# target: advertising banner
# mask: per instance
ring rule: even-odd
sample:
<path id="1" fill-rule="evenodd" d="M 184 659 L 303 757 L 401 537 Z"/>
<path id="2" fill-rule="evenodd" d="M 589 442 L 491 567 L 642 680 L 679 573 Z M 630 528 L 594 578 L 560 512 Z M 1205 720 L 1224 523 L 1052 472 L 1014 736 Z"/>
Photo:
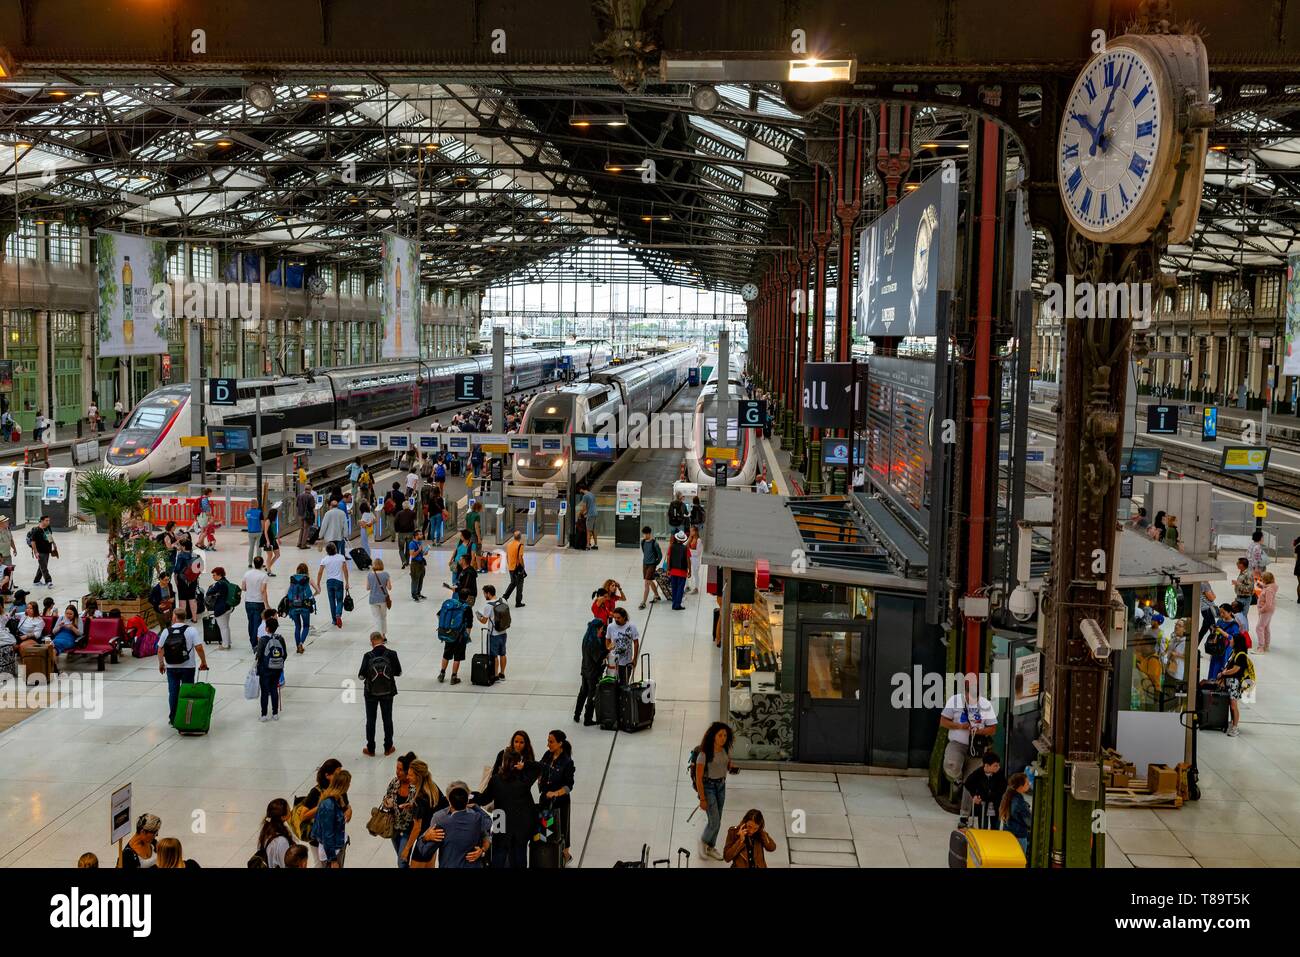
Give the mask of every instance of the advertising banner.
<path id="1" fill-rule="evenodd" d="M 935 336 L 938 325 L 937 293 L 954 287 L 957 207 L 957 183 L 946 183 L 942 174 L 933 175 L 862 231 L 860 241 L 856 331 L 861 336 Z"/>
<path id="2" fill-rule="evenodd" d="M 383 334 L 381 353 L 382 358 L 416 358 L 419 354 L 418 324 L 419 320 L 419 245 L 404 239 L 391 232 L 382 233 L 381 274 L 384 292 L 380 304 L 380 311 Z"/>
<path id="3" fill-rule="evenodd" d="M 1286 348 L 1282 373 L 1292 377 L 1300 374 L 1300 255 L 1293 255 L 1288 257 L 1285 309 Z"/>
<path id="4" fill-rule="evenodd" d="M 168 354 L 165 321 L 171 310 L 170 290 L 166 285 L 166 241 L 149 237 L 101 230 L 97 232 L 98 316 L 98 353 L 102 356 L 155 355 Z"/>

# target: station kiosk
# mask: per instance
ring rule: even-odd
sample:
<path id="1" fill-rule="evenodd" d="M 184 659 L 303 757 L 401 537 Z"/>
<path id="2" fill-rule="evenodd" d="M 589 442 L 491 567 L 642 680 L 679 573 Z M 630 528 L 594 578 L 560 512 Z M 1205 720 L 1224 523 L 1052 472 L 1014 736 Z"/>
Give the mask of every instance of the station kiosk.
<path id="1" fill-rule="evenodd" d="M 25 500 L 23 484 L 23 469 L 19 466 L 0 466 L 0 514 L 8 517 L 11 530 L 25 525 Z"/>
<path id="2" fill-rule="evenodd" d="M 540 532 L 541 524 L 538 519 L 538 503 L 536 499 L 530 499 L 528 504 L 525 535 L 525 540 L 527 545 L 532 546 L 536 544 L 540 536 Z"/>
<path id="3" fill-rule="evenodd" d="M 556 542 L 557 546 L 562 548 L 567 546 L 568 542 L 567 531 L 567 516 L 568 502 L 565 500 L 560 500 L 556 518 Z"/>
<path id="4" fill-rule="evenodd" d="M 642 481 L 618 481 L 616 487 L 615 547 L 639 547 L 640 531 Z"/>
<path id="5" fill-rule="evenodd" d="M 68 467 L 49 467 L 44 470 L 42 482 L 41 503 L 41 517 L 50 517 L 53 529 L 74 529 L 73 518 L 76 513 L 76 470 Z"/>

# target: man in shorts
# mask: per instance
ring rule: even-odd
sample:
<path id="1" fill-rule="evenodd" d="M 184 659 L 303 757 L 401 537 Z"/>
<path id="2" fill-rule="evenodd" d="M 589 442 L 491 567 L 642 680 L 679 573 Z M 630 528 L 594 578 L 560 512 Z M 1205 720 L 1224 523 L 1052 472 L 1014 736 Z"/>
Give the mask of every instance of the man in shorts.
<path id="1" fill-rule="evenodd" d="M 482 612 L 475 614 L 479 622 L 489 626 L 489 648 L 488 653 L 495 658 L 495 681 L 505 681 L 506 650 L 508 634 L 506 630 L 497 631 L 495 607 L 498 603 L 496 587 L 490 584 L 483 587 L 483 593 L 485 604 Z"/>
<path id="2" fill-rule="evenodd" d="M 453 686 L 462 682 L 458 676 L 460 665 L 465 659 L 469 641 L 469 627 L 463 627 L 457 640 L 443 640 L 443 654 L 440 671 L 437 678 L 438 682 L 442 683 L 445 679 L 448 663 L 452 665 L 452 674 L 450 682 Z M 459 600 L 472 609 L 472 604 L 476 596 L 464 589 L 460 589 L 457 593 Z"/>
<path id="3" fill-rule="evenodd" d="M 642 538 L 640 544 L 642 552 L 643 595 L 638 609 L 646 609 L 647 599 L 653 602 L 664 596 L 660 596 L 656 583 L 656 578 L 659 566 L 662 562 L 663 556 L 661 547 L 655 538 L 651 526 L 647 525 L 642 528 Z"/>

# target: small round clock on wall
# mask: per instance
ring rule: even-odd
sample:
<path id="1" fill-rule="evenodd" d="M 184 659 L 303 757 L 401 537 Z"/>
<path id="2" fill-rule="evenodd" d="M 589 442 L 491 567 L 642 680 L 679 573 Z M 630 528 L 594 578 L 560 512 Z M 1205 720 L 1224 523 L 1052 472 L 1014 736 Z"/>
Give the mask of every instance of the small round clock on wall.
<path id="1" fill-rule="evenodd" d="M 752 302 L 759 296 L 759 289 L 753 282 L 744 284 L 740 291 L 742 299 L 746 302 Z"/>
<path id="2" fill-rule="evenodd" d="M 1068 96 L 1060 128 L 1056 160 L 1060 193 L 1066 212 L 1078 232 L 1092 241 L 1110 243 L 1138 243 L 1146 240 L 1164 215 L 1165 205 L 1178 186 L 1171 242 L 1181 241 L 1180 232 L 1193 226 L 1204 173 L 1205 131 L 1187 122 L 1186 111 L 1191 104 L 1208 104 L 1208 70 L 1203 43 L 1195 36 L 1127 35 L 1115 39 L 1085 65 Z M 1176 166 L 1186 137 L 1195 138 L 1183 182 L 1178 181 Z"/>

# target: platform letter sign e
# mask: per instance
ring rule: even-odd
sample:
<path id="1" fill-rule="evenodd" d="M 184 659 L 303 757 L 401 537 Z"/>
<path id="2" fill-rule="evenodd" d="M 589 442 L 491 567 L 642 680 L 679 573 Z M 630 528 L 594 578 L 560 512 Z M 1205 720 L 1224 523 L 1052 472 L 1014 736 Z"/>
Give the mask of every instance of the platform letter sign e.
<path id="1" fill-rule="evenodd" d="M 235 406 L 237 402 L 237 381 L 232 378 L 210 378 L 209 383 L 209 404 L 215 406 Z"/>
<path id="2" fill-rule="evenodd" d="M 475 401 L 483 398 L 481 382 L 482 378 L 480 374 L 469 373 L 456 375 L 456 397 L 458 401 Z"/>

